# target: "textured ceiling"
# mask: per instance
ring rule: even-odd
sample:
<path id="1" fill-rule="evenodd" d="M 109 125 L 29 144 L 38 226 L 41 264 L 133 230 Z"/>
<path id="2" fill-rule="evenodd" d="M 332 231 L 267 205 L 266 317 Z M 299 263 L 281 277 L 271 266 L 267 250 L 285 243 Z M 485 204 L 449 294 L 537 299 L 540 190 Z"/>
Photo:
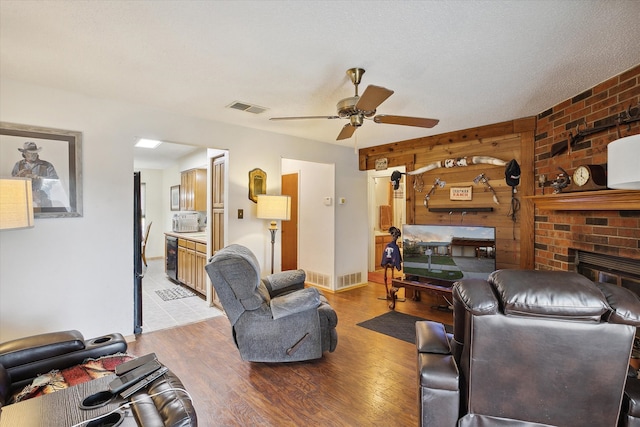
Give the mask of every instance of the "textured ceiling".
<path id="1" fill-rule="evenodd" d="M 352 66 L 365 68 L 360 94 L 369 83 L 383 86 L 396 92 L 378 108 L 378 113 L 435 118 L 441 121 L 432 130 L 367 122 L 356 132 L 358 148 L 377 145 L 534 115 L 640 63 L 639 1 L 592 1 L 174 1 L 1 1 L 0 6 L 0 72 L 3 77 L 99 97 L 152 106 L 192 116 L 352 147 L 356 140 L 335 141 L 345 120 L 268 121 L 275 116 L 334 115 L 337 101 L 353 95 L 353 87 L 344 71 Z M 268 111 L 257 115 L 225 108 L 235 100 L 266 107 Z"/>

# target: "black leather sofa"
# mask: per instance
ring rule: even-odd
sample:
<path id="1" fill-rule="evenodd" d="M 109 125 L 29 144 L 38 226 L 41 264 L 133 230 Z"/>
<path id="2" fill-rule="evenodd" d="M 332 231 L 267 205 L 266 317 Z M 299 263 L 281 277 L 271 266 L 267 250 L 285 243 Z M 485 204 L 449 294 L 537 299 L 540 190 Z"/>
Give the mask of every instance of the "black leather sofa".
<path id="1" fill-rule="evenodd" d="M 78 330 L 65 331 L 48 333 L 18 339 L 0 344 L 0 412 L 12 394 L 30 383 L 39 375 L 55 370 L 61 370 L 82 363 L 89 358 L 93 359 L 109 355 L 126 352 L 127 344 L 123 336 L 116 333 L 86 340 Z M 138 425 L 156 427 L 197 427 L 197 416 L 190 397 L 179 378 L 169 370 L 146 388 L 130 396 L 131 409 Z"/>
<path id="2" fill-rule="evenodd" d="M 103 356 L 127 352 L 127 342 L 119 332 L 86 340 L 78 330 L 70 330 L 36 335 L 5 342 L 0 344 L 0 407 L 6 404 L 6 400 L 16 390 L 23 388 L 39 375 L 55 369 L 64 369 L 81 363 L 88 358 L 98 358 Z"/>
<path id="3" fill-rule="evenodd" d="M 197 415 L 190 397 L 178 377 L 169 371 L 152 383 L 148 388 L 133 395 L 130 399 L 132 412 L 139 426 L 160 427 L 197 427 Z"/>

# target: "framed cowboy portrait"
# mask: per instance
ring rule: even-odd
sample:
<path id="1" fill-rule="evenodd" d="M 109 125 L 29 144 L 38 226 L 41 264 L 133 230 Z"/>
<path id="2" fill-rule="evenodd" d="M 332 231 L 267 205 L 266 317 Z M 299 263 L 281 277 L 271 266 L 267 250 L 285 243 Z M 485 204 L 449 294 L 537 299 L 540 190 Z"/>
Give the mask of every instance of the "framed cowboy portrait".
<path id="1" fill-rule="evenodd" d="M 20 177 L 31 178 L 34 212 L 35 218 L 82 217 L 82 170 L 81 166 L 82 138 L 81 132 L 33 126 L 0 122 L 0 177 Z"/>

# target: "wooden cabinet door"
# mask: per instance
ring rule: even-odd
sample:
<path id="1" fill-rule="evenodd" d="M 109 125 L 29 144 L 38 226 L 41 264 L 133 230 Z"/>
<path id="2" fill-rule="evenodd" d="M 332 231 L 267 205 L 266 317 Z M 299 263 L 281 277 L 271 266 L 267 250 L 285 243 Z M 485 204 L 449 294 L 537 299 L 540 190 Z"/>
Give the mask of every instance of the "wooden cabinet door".
<path id="1" fill-rule="evenodd" d="M 196 291 L 206 296 L 206 274 L 205 267 L 207 259 L 206 258 L 206 253 L 196 251 L 195 254 L 194 283 L 194 287 Z"/>
<path id="2" fill-rule="evenodd" d="M 191 192 L 192 192 L 191 188 L 190 175 L 184 171 L 181 175 L 180 200 L 180 210 L 188 210 L 191 205 Z"/>
<path id="3" fill-rule="evenodd" d="M 191 169 L 181 173 L 180 204 L 180 209 L 190 211 L 206 211 L 206 200 L 207 182 L 206 184 L 207 173 L 207 169 Z"/>
<path id="4" fill-rule="evenodd" d="M 207 210 L 207 169 L 195 169 L 191 171 L 192 177 L 192 195 L 192 206 L 191 210 L 202 212 Z"/>
<path id="5" fill-rule="evenodd" d="M 387 242 L 390 241 L 390 237 L 377 235 L 379 236 L 375 236 L 375 251 L 374 270 L 379 270 L 384 268 L 379 265 L 382 259 L 382 255 Z"/>
<path id="6" fill-rule="evenodd" d="M 219 157 L 214 159 L 211 167 L 212 173 L 211 192 L 212 206 L 212 210 L 210 218 L 211 224 L 211 252 L 212 254 L 224 247 L 224 200 L 225 168 L 224 157 Z"/>
<path id="7" fill-rule="evenodd" d="M 187 270 L 186 253 L 187 250 L 186 247 L 178 246 L 178 271 L 177 278 L 178 276 L 178 281 L 182 283 L 186 283 L 186 279 L 185 274 Z"/>

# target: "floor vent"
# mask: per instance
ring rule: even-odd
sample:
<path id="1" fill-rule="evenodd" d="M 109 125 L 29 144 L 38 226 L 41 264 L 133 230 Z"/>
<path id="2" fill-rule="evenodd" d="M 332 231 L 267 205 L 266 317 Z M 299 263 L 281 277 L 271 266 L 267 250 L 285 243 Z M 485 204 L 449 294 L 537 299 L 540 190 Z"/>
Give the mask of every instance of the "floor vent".
<path id="1" fill-rule="evenodd" d="M 330 289 L 331 287 L 331 277 L 328 275 L 310 271 L 306 271 L 306 281 L 314 285 Z"/>
<path id="2" fill-rule="evenodd" d="M 352 286 L 357 285 L 362 283 L 362 276 L 360 272 L 356 273 L 353 273 L 341 276 L 338 277 L 338 289 Z"/>
<path id="3" fill-rule="evenodd" d="M 247 112 L 255 114 L 259 114 L 262 113 L 268 109 L 266 108 L 238 101 L 234 101 L 234 102 L 227 106 L 227 108 L 229 108 Z"/>

